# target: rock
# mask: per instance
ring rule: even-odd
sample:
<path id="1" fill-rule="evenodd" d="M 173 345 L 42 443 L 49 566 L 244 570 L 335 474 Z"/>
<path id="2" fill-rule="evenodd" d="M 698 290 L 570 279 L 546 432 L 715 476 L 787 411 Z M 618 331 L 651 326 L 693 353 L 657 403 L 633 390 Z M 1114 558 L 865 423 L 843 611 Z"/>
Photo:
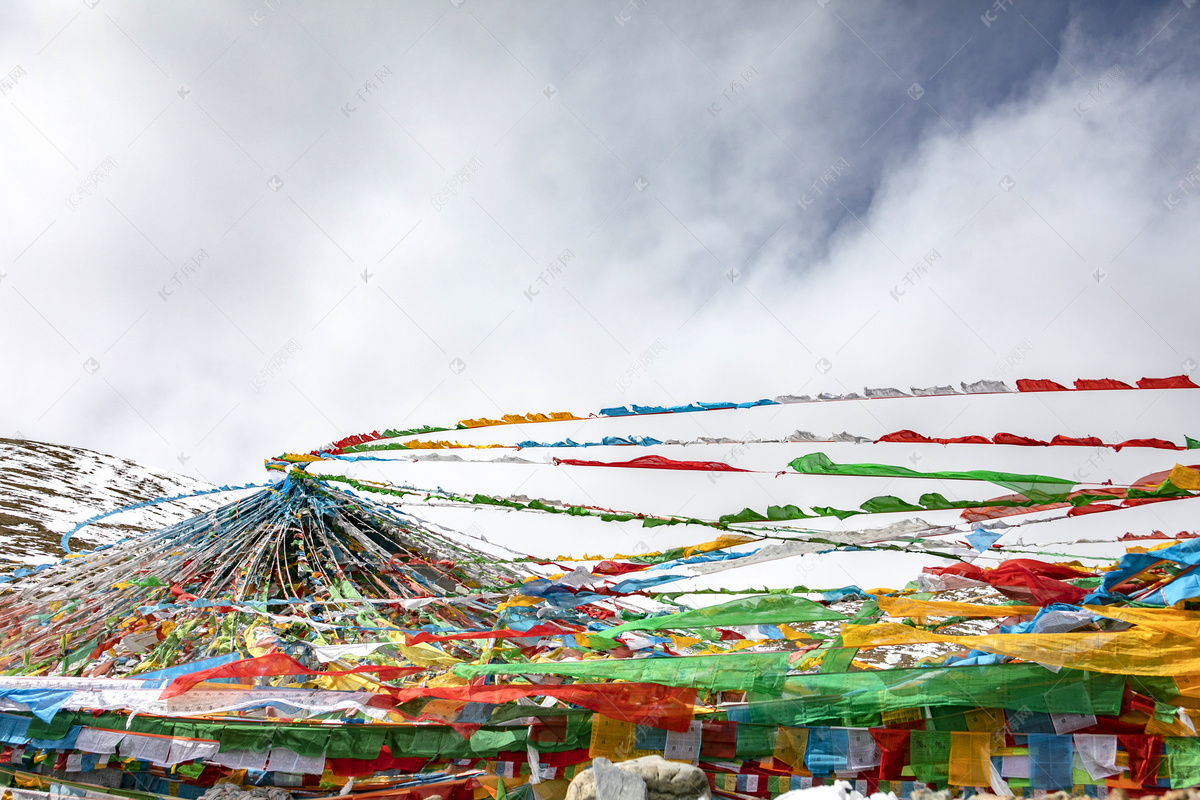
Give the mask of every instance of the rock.
<path id="1" fill-rule="evenodd" d="M 1186 789 L 1175 789 L 1167 791 L 1160 800 L 1200 800 L 1200 789 L 1192 788 Z"/>
<path id="2" fill-rule="evenodd" d="M 215 784 L 201 796 L 201 800 L 292 800 L 291 794 L 285 790 L 277 787 L 254 787 L 249 790 L 243 789 L 235 784 L 227 783 Z"/>
<path id="3" fill-rule="evenodd" d="M 953 794 L 950 789 L 937 790 L 923 789 L 917 789 L 912 792 L 909 800 L 951 800 Z"/>
<path id="4" fill-rule="evenodd" d="M 596 758 L 593 767 L 577 775 L 567 789 L 566 800 L 626 800 L 633 795 L 626 794 L 613 797 L 606 793 L 611 779 L 607 774 L 609 770 L 626 773 L 630 777 L 636 777 L 642 784 L 642 800 L 711 800 L 708 782 L 702 770 L 689 764 L 668 761 L 660 756 L 654 755 L 613 764 L 606 759 Z M 626 784 L 622 783 L 617 791 L 637 791 L 625 788 Z M 599 778 L 601 791 L 598 794 L 596 784 Z"/>
<path id="5" fill-rule="evenodd" d="M 619 768 L 606 758 L 600 757 L 593 761 L 594 784 L 596 800 L 647 800 L 647 787 L 645 781 L 637 773 Z"/>
<path id="6" fill-rule="evenodd" d="M 852 789 L 848 782 L 839 780 L 833 783 L 805 789 L 793 790 L 777 796 L 774 800 L 864 800 L 863 795 Z M 896 800 L 895 794 L 891 792 L 887 793 L 876 792 L 870 796 L 870 800 Z"/>

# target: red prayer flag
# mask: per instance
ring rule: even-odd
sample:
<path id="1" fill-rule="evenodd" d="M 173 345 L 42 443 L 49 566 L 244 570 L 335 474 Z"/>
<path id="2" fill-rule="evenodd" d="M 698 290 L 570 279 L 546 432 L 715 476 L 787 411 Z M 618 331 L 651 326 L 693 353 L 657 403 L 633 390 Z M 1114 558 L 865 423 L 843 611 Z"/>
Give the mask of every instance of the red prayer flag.
<path id="1" fill-rule="evenodd" d="M 1098 437 L 1070 437 L 1055 435 L 1050 442 L 1051 446 L 1077 446 L 1100 447 L 1106 446 Z"/>
<path id="2" fill-rule="evenodd" d="M 1069 511 L 1067 516 L 1072 517 L 1114 510 L 1116 510 L 1122 506 L 1098 502 L 1094 502 L 1086 505 L 1074 507 Z"/>
<path id="3" fill-rule="evenodd" d="M 1008 433 L 1002 432 L 996 434 L 993 438 L 993 443 L 1007 445 L 1036 446 L 1046 446 L 1048 442 Z"/>
<path id="4" fill-rule="evenodd" d="M 1200 388 L 1186 375 L 1180 375 L 1166 378 L 1143 378 L 1137 381 L 1138 388 L 1145 389 Z"/>
<path id="5" fill-rule="evenodd" d="M 1038 392 L 1061 391 L 1070 391 L 1064 386 L 1051 380 L 1043 379 L 1017 379 L 1016 384 L 1019 392 Z"/>
<path id="6" fill-rule="evenodd" d="M 167 699 L 181 695 L 199 683 L 212 679 L 296 675 L 317 675 L 340 676 L 362 673 L 378 673 L 381 679 L 388 680 L 425 671 L 423 667 L 405 667 L 366 665 L 343 671 L 319 671 L 310 669 L 294 659 L 281 653 L 274 653 L 255 658 L 247 659 L 178 676 L 163 691 L 159 699 Z"/>
<path id="7" fill-rule="evenodd" d="M 906 429 L 887 434 L 878 439 L 876 443 L 885 442 L 910 443 L 937 443 L 937 441 L 921 434 Z"/>
<path id="8" fill-rule="evenodd" d="M 1111 379 L 1079 379 L 1075 381 L 1075 388 L 1082 391 L 1087 390 L 1108 390 L 1133 389 L 1134 387 L 1123 382 Z"/>
<path id="9" fill-rule="evenodd" d="M 1118 742 L 1128 753 L 1129 757 L 1130 777 L 1132 781 L 1143 785 L 1156 783 L 1161 760 L 1163 739 L 1161 736 L 1138 735 L 1118 735 Z"/>
<path id="10" fill-rule="evenodd" d="M 596 575 L 617 576 L 647 569 L 653 564 L 639 564 L 623 562 L 619 562 L 611 560 L 603 560 L 592 569 L 592 573 Z"/>
<path id="11" fill-rule="evenodd" d="M 424 697 L 466 702 L 499 704 L 530 696 L 552 697 L 572 703 L 617 720 L 685 733 L 692 720 L 696 696 L 695 688 L 670 687 L 652 683 L 627 683 L 581 684 L 537 685 L 529 684 L 464 686 L 450 687 L 384 688 L 388 695 L 398 704 Z"/>
<path id="12" fill-rule="evenodd" d="M 608 462 L 574 459 L 553 459 L 553 463 L 557 465 L 592 466 L 638 468 L 684 470 L 705 471 L 740 472 L 750 472 L 721 462 L 682 461 L 670 459 L 655 455 L 649 455 L 622 462 Z"/>
<path id="13" fill-rule="evenodd" d="M 881 753 L 881 761 L 879 769 L 879 778 L 883 780 L 902 780 L 902 769 L 909 763 L 909 744 L 910 730 L 904 730 L 871 728 L 870 733 Z"/>
<path id="14" fill-rule="evenodd" d="M 1163 449 L 1178 450 L 1182 450 L 1187 449 L 1165 440 L 1154 438 L 1149 438 L 1145 439 L 1130 439 L 1114 445 L 1114 449 L 1119 452 L 1122 448 L 1129 447 L 1137 447 Z"/>

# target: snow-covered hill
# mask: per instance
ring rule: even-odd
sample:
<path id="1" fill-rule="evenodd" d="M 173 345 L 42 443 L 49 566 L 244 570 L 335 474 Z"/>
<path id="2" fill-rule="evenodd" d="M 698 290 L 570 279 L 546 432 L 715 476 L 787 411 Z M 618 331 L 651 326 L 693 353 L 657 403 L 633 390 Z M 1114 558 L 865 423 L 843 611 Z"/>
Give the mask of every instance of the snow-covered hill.
<path id="1" fill-rule="evenodd" d="M 136 462 L 80 448 L 32 441 L 0 438 L 0 562 L 43 563 L 61 558 L 60 539 L 74 525 L 97 514 L 148 500 L 210 489 L 212 485 L 178 474 L 152 471 Z M 230 501 L 230 495 L 207 495 L 134 510 L 105 519 L 80 531 L 72 540 L 79 545 L 93 545 L 111 542 L 129 535 L 157 529 Z"/>

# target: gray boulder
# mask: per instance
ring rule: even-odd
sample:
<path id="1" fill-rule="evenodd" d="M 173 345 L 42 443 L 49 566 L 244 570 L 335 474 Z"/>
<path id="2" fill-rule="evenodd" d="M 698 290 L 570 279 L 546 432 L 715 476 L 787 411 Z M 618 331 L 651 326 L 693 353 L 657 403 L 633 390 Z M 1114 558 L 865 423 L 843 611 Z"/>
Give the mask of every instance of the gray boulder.
<path id="1" fill-rule="evenodd" d="M 689 764 L 668 761 L 657 754 L 614 764 L 603 758 L 594 759 L 593 767 L 577 775 L 568 788 L 565 800 L 712 800 L 708 783 L 702 770 Z M 614 777 L 616 772 L 624 773 Z"/>

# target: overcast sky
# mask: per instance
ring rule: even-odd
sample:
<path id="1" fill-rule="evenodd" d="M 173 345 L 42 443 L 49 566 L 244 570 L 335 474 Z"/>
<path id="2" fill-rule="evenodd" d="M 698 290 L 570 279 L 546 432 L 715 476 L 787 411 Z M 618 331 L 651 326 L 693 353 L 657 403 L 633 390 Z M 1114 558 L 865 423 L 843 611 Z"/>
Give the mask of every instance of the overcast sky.
<path id="1" fill-rule="evenodd" d="M 0 203 L 0 434 L 82 445 L 221 483 L 262 478 L 262 457 L 310 448 L 354 432 L 505 413 L 716 400 L 1020 377 L 1138 377 L 1186 372 L 1200 355 L 1196 318 L 1200 161 L 1199 14 L 1194 1 L 1112 3 L 637 2 L 495 3 L 478 0 L 336 4 L 246 0 L 183 6 L 116 0 L 41 0 L 0 6 Z"/>

